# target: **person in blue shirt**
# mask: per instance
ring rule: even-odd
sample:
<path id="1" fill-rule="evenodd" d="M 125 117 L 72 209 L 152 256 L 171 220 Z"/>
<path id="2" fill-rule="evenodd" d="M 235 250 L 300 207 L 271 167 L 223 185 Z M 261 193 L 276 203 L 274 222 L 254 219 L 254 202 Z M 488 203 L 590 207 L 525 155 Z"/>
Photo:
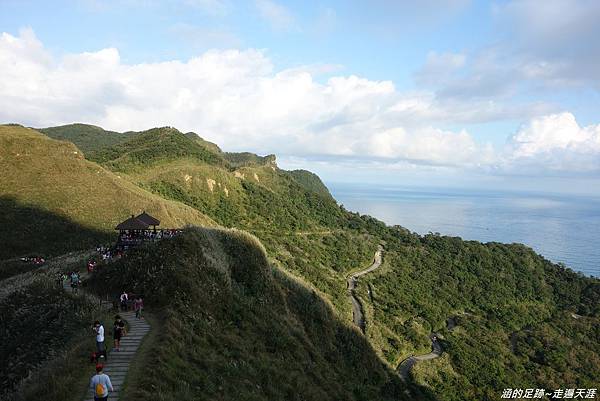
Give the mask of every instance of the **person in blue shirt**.
<path id="1" fill-rule="evenodd" d="M 115 391 L 110 380 L 109 376 L 103 373 L 103 365 L 99 363 L 96 367 L 96 373 L 91 379 L 90 383 L 90 387 L 94 394 L 94 401 L 107 401 L 109 395 L 109 391 Z"/>

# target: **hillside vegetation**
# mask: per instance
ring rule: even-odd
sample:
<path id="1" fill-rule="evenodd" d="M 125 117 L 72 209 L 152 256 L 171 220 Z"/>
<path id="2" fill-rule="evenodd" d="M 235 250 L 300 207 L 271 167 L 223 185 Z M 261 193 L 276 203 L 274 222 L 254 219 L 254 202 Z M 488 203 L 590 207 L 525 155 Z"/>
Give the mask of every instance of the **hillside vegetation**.
<path id="1" fill-rule="evenodd" d="M 145 294 L 147 305 L 153 308 L 164 308 L 165 319 L 158 329 L 164 340 L 153 356 L 150 366 L 131 400 L 144 400 L 150 397 L 165 400 L 392 400 L 406 399 L 401 382 L 377 357 L 363 337 L 355 330 L 338 320 L 331 309 L 312 291 L 270 266 L 263 248 L 256 239 L 242 232 L 210 229 L 190 229 L 182 235 L 154 246 L 138 250 L 94 275 L 90 284 L 99 294 L 119 292 L 123 282 L 129 284 L 132 292 Z"/>
<path id="2" fill-rule="evenodd" d="M 0 249 L 0 260 L 30 253 L 57 255 L 70 250 L 97 245 L 99 241 L 105 241 L 114 237 L 114 228 L 118 223 L 131 215 L 145 210 L 158 218 L 164 227 L 180 227 L 187 224 L 214 225 L 213 221 L 196 209 L 156 196 L 98 165 L 85 159 L 78 148 L 70 143 L 51 139 L 36 131 L 19 126 L 0 126 L 0 202 L 3 212 L 0 216 L 0 239 L 3 245 Z"/>
<path id="3" fill-rule="evenodd" d="M 121 133 L 113 131 L 107 131 L 98 126 L 76 123 L 57 127 L 42 128 L 37 130 L 56 140 L 68 141 L 76 145 L 79 149 L 85 153 L 119 144 L 131 139 L 133 133 Z"/>
<path id="4" fill-rule="evenodd" d="M 100 309 L 98 304 L 85 297 L 79 297 L 65 291 L 56 279 L 58 274 L 82 268 L 90 256 L 90 252 L 74 252 L 52 259 L 42 267 L 14 276 L 0 278 L 0 361 L 0 399 L 8 401 L 32 401 L 36 400 L 61 401 L 81 401 L 91 368 L 88 358 L 95 340 L 90 331 L 90 323 L 96 319 L 105 320 L 109 316 Z"/>
<path id="5" fill-rule="evenodd" d="M 594 388 L 600 375 L 600 332 L 597 328 L 600 318 L 597 302 L 600 297 L 600 283 L 554 265 L 524 246 L 493 243 L 485 244 L 456 238 L 429 235 L 415 238 L 412 244 L 397 244 L 389 247 L 383 269 L 366 278 L 361 290 L 362 299 L 371 299 L 371 323 L 367 335 L 382 351 L 386 359 L 393 364 L 416 352 L 425 353 L 429 348 L 428 341 L 419 341 L 418 327 L 423 327 L 426 333 L 434 331 L 442 334 L 444 347 L 448 354 L 446 360 L 433 362 L 440 369 L 433 369 L 424 363 L 417 367 L 417 378 L 422 384 L 431 386 L 442 400 L 462 399 L 477 400 L 497 399 L 499 388 Z M 453 319 L 456 325 L 451 331 L 447 327 L 447 319 Z M 409 338 L 414 347 L 399 346 Z"/>
<path id="6" fill-rule="evenodd" d="M 178 341 L 161 343 L 159 370 L 148 373 L 150 379 L 165 375 L 164 397 L 192 398 L 205 385 L 217 399 L 245 395 L 259 399 L 297 396 L 291 389 L 305 389 L 311 397 L 383 399 L 396 391 L 390 373 L 408 355 L 430 352 L 430 332 L 442 335 L 443 358 L 417 363 L 411 380 L 432 391 L 439 400 L 497 400 L 505 388 L 593 388 L 600 374 L 600 282 L 549 262 L 525 246 L 475 242 L 435 235 L 419 236 L 400 227 L 389 227 L 374 218 L 347 211 L 336 203 L 317 176 L 305 171 L 288 172 L 277 168 L 274 156 L 231 154 L 191 133 L 185 134 L 167 126 L 135 134 L 125 142 L 93 149 L 85 155 L 100 164 L 84 159 L 73 145 L 48 139 L 37 132 L 17 127 L 3 127 L 7 145 L 0 148 L 3 166 L 12 178 L 0 177 L 2 194 L 14 212 L 8 214 L 7 227 L 35 227 L 35 219 L 55 218 L 54 230 L 99 230 L 105 234 L 122 209 L 144 209 L 169 223 L 217 224 L 250 232 L 259 238 L 273 264 L 287 273 L 269 267 L 259 246 L 243 233 L 201 230 L 153 248 L 143 249 L 97 279 L 98 291 L 115 291 L 120 282 L 132 283 L 137 290 L 145 292 L 151 305 L 168 310 L 165 331 Z M 382 267 L 359 280 L 356 291 L 366 315 L 366 337 L 346 328 L 353 318 L 345 280 L 350 273 L 370 264 L 379 243 L 385 247 Z M 361 358 L 350 363 L 342 349 L 353 348 Z M 353 364 L 357 381 L 367 390 L 362 394 L 347 372 Z M 385 368 L 372 363 L 365 337 Z M 221 355 L 246 362 L 227 365 Z M 14 247 L 28 241 L 26 236 L 17 241 L 6 240 Z M 289 369 L 271 353 L 285 355 Z M 292 359 L 307 360 L 312 362 L 300 368 Z M 288 274 L 307 284 L 304 288 L 288 278 Z M 256 346 L 244 340 L 244 335 L 257 341 Z M 186 346 L 195 351 L 189 355 L 182 351 Z M 44 186 L 32 188 L 40 177 Z M 245 381 L 235 379 L 240 370 Z M 208 360 L 197 353 L 209 352 Z M 81 246 L 74 237 L 71 246 Z M 275 379 L 283 383 L 278 391 Z M 44 246 L 41 239 L 34 246 Z"/>

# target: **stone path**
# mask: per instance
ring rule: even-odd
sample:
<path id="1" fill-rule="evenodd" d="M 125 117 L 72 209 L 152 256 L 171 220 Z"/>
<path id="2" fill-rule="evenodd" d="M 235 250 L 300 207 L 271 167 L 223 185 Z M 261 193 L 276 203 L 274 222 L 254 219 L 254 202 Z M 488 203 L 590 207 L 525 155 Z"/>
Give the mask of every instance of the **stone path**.
<path id="1" fill-rule="evenodd" d="M 151 326 L 147 323 L 145 319 L 136 319 L 134 312 L 122 312 L 120 314 L 123 319 L 127 321 L 128 325 L 127 335 L 121 339 L 121 348 L 119 352 L 113 351 L 109 353 L 107 360 L 104 365 L 104 372 L 109 376 L 115 391 L 109 393 L 108 401 L 115 401 L 119 399 L 119 395 L 128 372 L 129 366 L 146 334 L 151 330 Z M 94 397 L 93 390 L 89 389 L 84 401 L 93 401 Z"/>
<path id="2" fill-rule="evenodd" d="M 120 351 L 109 351 L 107 360 L 104 364 L 104 373 L 108 375 L 115 391 L 109 393 L 108 401 L 117 401 L 128 371 L 130 363 L 135 356 L 140 345 L 144 337 L 152 329 L 145 319 L 136 319 L 134 312 L 129 311 L 119 313 L 122 318 L 128 323 L 127 328 L 127 335 L 122 337 Z M 94 302 L 98 302 L 102 307 L 111 308 L 112 304 L 108 302 L 105 303 L 94 295 L 87 292 L 80 286 L 76 294 L 77 295 L 90 298 Z M 94 390 L 89 388 L 89 382 L 84 401 L 94 401 Z M 63 283 L 63 287 L 65 291 L 72 293 L 70 285 L 70 278 Z M 105 324 L 105 338 L 109 339 L 109 328 Z M 88 277 L 88 273 L 86 272 L 80 275 L 82 281 Z M 90 371 L 90 380 L 92 375 Z"/>

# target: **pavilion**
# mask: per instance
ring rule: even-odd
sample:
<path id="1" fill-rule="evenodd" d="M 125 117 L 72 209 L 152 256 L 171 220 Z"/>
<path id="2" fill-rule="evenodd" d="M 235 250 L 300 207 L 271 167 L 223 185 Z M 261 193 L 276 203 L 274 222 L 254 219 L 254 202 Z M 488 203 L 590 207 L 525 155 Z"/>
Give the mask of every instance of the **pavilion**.
<path id="1" fill-rule="evenodd" d="M 154 241 L 158 235 L 162 236 L 162 230 L 157 235 L 157 226 L 160 225 L 160 221 L 144 211 L 144 212 L 137 216 L 133 215 L 116 226 L 115 229 L 119 231 L 117 246 L 124 246 L 126 247 L 140 244 L 145 241 Z"/>
<path id="2" fill-rule="evenodd" d="M 152 226 L 154 231 L 156 232 L 156 226 L 160 226 L 160 221 L 147 213 L 144 211 L 143 213 L 135 217 L 137 219 L 145 223 L 149 226 Z"/>
<path id="3" fill-rule="evenodd" d="M 149 224 L 141 220 L 133 215 L 131 217 L 122 222 L 115 227 L 115 230 L 119 230 L 121 234 L 126 231 L 129 232 L 140 231 L 144 231 L 149 229 Z"/>

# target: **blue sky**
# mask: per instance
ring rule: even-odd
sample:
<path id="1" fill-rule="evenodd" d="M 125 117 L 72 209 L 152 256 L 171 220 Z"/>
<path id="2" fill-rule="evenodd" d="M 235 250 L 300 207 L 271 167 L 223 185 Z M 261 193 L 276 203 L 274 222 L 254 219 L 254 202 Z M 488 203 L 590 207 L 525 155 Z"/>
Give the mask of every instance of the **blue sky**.
<path id="1" fill-rule="evenodd" d="M 228 149 L 278 154 L 283 167 L 312 169 L 331 181 L 363 181 L 460 186 L 517 188 L 596 193 L 600 167 L 600 46 L 594 38 L 600 37 L 600 3 L 587 0 L 510 1 L 424 0 L 417 5 L 389 0 L 312 2 L 264 0 L 109 0 L 53 1 L 1 0 L 0 5 L 0 107 L 0 121 L 44 126 L 83 121 L 118 130 L 143 129 L 160 124 L 194 131 Z"/>

